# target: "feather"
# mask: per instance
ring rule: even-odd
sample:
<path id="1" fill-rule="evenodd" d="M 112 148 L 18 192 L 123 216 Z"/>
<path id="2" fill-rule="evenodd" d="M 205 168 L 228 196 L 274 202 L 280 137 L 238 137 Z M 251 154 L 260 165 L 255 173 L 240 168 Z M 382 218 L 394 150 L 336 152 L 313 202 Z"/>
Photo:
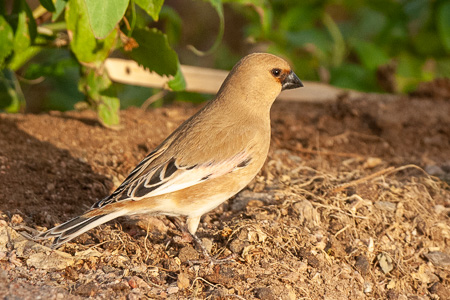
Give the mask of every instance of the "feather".
<path id="1" fill-rule="evenodd" d="M 153 166 L 149 165 L 152 161 L 156 161 L 158 157 L 156 155 L 161 155 L 165 152 L 160 152 L 152 153 L 141 162 L 136 169 L 132 171 L 130 175 L 116 191 L 112 193 L 110 197 L 104 199 L 96 203 L 93 207 L 99 208 L 112 203 L 123 201 L 132 200 L 137 201 L 142 199 L 166 194 L 193 186 L 209 179 L 215 178 L 233 171 L 234 169 L 243 167 L 251 161 L 251 158 L 246 151 L 241 151 L 233 157 L 223 161 L 217 162 L 212 161 L 205 163 L 182 167 L 178 166 L 175 158 L 170 159 L 162 165 L 157 165 Z M 142 169 L 151 169 L 146 174 Z"/>

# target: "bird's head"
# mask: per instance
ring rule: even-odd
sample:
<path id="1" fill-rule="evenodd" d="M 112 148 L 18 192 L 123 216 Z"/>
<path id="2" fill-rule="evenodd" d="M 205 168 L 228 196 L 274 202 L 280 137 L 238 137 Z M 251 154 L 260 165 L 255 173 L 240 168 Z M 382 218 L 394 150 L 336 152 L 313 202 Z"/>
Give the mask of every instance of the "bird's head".
<path id="1" fill-rule="evenodd" d="M 260 105 L 261 101 L 266 102 L 270 105 L 282 90 L 304 87 L 302 83 L 286 61 L 279 57 L 271 54 L 263 53 L 253 53 L 242 58 L 234 67 L 228 76 L 223 85 L 219 94 L 222 92 L 226 94 L 231 92 L 238 93 L 244 97 L 238 97 L 247 100 L 253 105 Z"/>

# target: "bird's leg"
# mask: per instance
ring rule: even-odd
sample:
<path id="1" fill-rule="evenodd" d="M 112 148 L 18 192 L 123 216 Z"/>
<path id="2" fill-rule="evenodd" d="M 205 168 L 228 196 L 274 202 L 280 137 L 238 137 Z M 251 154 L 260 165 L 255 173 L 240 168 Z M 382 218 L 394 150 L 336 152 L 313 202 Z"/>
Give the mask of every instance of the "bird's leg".
<path id="1" fill-rule="evenodd" d="M 184 243 L 192 243 L 193 239 L 191 234 L 187 229 L 186 227 L 178 217 L 168 216 L 165 217 L 170 220 L 176 227 L 177 228 L 181 231 L 182 235 L 180 241 Z"/>
<path id="2" fill-rule="evenodd" d="M 190 218 L 188 217 L 186 222 L 187 224 L 188 230 L 193 239 L 197 245 L 201 250 L 204 257 L 209 263 L 212 267 L 212 265 L 234 262 L 233 255 L 224 259 L 217 259 L 211 256 L 209 252 L 204 245 L 202 241 L 198 237 L 195 233 L 198 227 L 200 219 L 200 217 L 196 217 Z M 190 260 L 189 263 L 198 263 L 199 261 Z"/>
<path id="3" fill-rule="evenodd" d="M 211 262 L 213 259 L 206 248 L 203 244 L 201 240 L 197 237 L 195 233 L 197 230 L 200 220 L 200 216 L 196 217 L 188 217 L 186 221 L 188 231 L 199 248 L 200 248 L 205 259 L 209 260 Z"/>
<path id="4" fill-rule="evenodd" d="M 183 234 L 183 237 L 186 233 L 191 239 L 189 242 L 195 241 L 194 242 L 200 249 L 204 257 L 204 259 L 210 263 L 210 265 L 222 264 L 227 263 L 234 262 L 234 256 L 232 255 L 224 259 L 217 259 L 211 256 L 209 252 L 206 248 L 201 240 L 195 233 L 198 227 L 200 221 L 200 217 L 187 218 L 186 223 L 187 226 L 183 226 L 180 219 L 176 217 L 171 217 L 167 216 L 170 221 L 175 224 L 175 226 L 179 228 Z M 192 264 L 205 262 L 198 260 L 189 260 L 188 263 Z M 182 239 L 186 241 L 184 237 Z"/>

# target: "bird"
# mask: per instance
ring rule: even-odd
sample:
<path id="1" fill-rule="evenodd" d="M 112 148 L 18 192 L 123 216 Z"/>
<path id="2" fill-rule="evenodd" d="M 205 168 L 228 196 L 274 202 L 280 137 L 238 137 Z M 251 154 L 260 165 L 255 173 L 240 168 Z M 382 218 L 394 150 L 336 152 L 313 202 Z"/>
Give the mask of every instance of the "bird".
<path id="1" fill-rule="evenodd" d="M 252 53 L 242 58 L 233 68 L 224 81 L 215 97 L 195 114 L 183 123 L 133 169 L 121 184 L 111 194 L 97 202 L 83 214 L 33 237 L 33 241 L 54 238 L 51 247 L 55 249 L 85 232 L 95 227 L 121 216 L 126 216 L 139 214 L 162 215 L 173 217 L 186 217 L 186 229 L 202 249 L 204 256 L 208 255 L 196 233 L 201 216 L 212 210 L 243 189 L 259 172 L 267 157 L 271 139 L 270 110 L 273 103 L 282 90 L 303 87 L 303 84 L 285 60 L 275 55 L 266 53 Z"/>

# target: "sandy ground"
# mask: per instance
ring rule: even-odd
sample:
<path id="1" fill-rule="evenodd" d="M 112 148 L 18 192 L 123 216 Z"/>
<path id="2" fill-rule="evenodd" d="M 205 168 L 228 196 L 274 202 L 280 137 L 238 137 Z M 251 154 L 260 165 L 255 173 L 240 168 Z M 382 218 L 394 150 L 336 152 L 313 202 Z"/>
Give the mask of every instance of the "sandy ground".
<path id="1" fill-rule="evenodd" d="M 220 257 L 236 254 L 235 262 L 211 267 L 206 263 L 189 264 L 189 260 L 203 257 L 173 223 L 165 217 L 120 218 L 90 231 L 55 251 L 50 250 L 46 241 L 39 244 L 24 239 L 17 231 L 44 230 L 78 215 L 109 193 L 146 154 L 198 108 L 183 103 L 146 112 L 139 109 L 129 109 L 121 112 L 122 128 L 118 130 L 105 129 L 96 121 L 95 114 L 89 111 L 32 115 L 0 115 L 0 296 L 9 299 L 148 299 L 254 299 L 450 299 L 450 100 L 448 82 L 443 89 L 425 87 L 413 96 L 367 95 L 351 101 L 344 95 L 327 103 L 311 104 L 277 101 L 272 110 L 272 147 L 265 166 L 255 180 L 238 195 L 203 217 L 198 233 L 213 255 Z"/>

